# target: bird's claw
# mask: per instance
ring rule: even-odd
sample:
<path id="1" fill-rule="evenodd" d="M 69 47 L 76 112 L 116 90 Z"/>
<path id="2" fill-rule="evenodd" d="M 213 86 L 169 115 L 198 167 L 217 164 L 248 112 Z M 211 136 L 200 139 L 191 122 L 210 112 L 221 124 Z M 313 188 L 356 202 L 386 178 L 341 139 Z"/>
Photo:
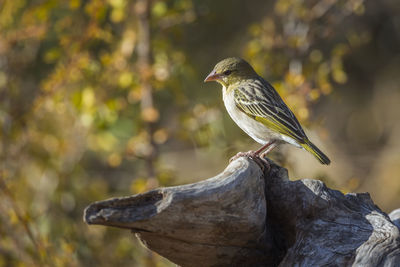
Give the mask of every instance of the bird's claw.
<path id="1" fill-rule="evenodd" d="M 264 154 L 263 154 L 260 156 L 255 153 L 255 151 L 249 151 L 245 152 L 239 152 L 228 161 L 231 162 L 239 158 L 240 157 L 247 157 L 252 159 L 260 167 L 263 172 L 269 172 L 270 168 L 270 165 L 268 161 L 264 158 Z"/>
<path id="2" fill-rule="evenodd" d="M 239 152 L 234 156 L 230 158 L 229 163 L 230 163 L 235 160 L 241 157 L 251 157 L 251 159 L 254 155 L 251 154 L 255 152 L 253 151 L 249 151 L 247 152 Z"/>

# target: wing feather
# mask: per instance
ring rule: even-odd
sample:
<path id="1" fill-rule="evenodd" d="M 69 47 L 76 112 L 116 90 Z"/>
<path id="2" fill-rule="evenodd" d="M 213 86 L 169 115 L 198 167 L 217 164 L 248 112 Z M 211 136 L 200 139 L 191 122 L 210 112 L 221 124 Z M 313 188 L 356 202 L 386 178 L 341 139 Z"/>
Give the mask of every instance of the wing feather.
<path id="1" fill-rule="evenodd" d="M 237 86 L 234 90 L 234 95 L 236 106 L 249 116 L 263 123 L 268 127 L 280 133 L 290 137 L 303 144 L 307 138 L 300 124 L 292 112 L 283 101 L 279 95 L 269 83 L 261 78 L 257 78 L 250 82 L 247 81 L 241 85 Z"/>

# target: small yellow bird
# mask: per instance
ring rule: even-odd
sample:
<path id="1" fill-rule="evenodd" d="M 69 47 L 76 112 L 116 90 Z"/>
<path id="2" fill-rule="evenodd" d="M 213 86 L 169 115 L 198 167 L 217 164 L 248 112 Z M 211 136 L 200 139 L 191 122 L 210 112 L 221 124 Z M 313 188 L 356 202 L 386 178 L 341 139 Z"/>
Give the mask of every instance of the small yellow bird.
<path id="1" fill-rule="evenodd" d="M 256 151 L 242 152 L 239 153 L 232 159 L 243 156 L 248 156 L 256 160 L 261 159 L 279 144 L 288 143 L 306 150 L 312 154 L 323 164 L 330 164 L 329 158 L 312 143 L 307 137 L 300 124 L 293 113 L 287 106 L 271 84 L 258 75 L 250 65 L 244 59 L 233 57 L 220 61 L 206 78 L 204 82 L 216 81 L 223 86 L 223 100 L 228 113 L 238 126 L 252 138 L 263 146 Z"/>

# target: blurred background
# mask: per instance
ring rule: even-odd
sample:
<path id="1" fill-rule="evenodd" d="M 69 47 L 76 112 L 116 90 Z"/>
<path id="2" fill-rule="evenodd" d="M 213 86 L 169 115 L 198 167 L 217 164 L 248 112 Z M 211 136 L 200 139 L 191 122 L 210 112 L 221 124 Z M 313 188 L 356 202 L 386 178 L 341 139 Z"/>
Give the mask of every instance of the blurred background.
<path id="1" fill-rule="evenodd" d="M 91 202 L 117 196 L 136 194 L 156 187 L 188 183 L 212 177 L 223 170 L 233 155 L 259 146 L 239 129 L 228 116 L 221 99 L 221 86 L 215 83 L 202 83 L 205 77 L 219 60 L 231 56 L 241 56 L 250 62 L 257 72 L 272 83 L 304 126 L 308 135 L 333 160 L 330 166 L 322 166 L 309 153 L 290 146 L 280 146 L 269 157 L 289 169 L 291 179 L 310 178 L 321 179 L 330 187 L 346 192 L 369 192 L 377 205 L 387 212 L 400 207 L 400 4 L 398 0 L 278 0 L 272 1 L 150 0 L 0 0 L 0 266 L 173 266 L 170 262 L 147 250 L 127 231 L 85 225 L 82 220 L 83 209 Z"/>

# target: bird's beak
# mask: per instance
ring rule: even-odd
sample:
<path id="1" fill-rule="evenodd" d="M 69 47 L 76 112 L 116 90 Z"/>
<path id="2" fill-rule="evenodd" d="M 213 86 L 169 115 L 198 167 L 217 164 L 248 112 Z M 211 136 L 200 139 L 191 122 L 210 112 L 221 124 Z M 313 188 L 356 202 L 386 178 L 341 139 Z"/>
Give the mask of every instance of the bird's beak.
<path id="1" fill-rule="evenodd" d="M 221 74 L 217 74 L 215 70 L 214 70 L 205 78 L 204 82 L 208 82 L 217 80 L 221 78 L 222 77 Z"/>

